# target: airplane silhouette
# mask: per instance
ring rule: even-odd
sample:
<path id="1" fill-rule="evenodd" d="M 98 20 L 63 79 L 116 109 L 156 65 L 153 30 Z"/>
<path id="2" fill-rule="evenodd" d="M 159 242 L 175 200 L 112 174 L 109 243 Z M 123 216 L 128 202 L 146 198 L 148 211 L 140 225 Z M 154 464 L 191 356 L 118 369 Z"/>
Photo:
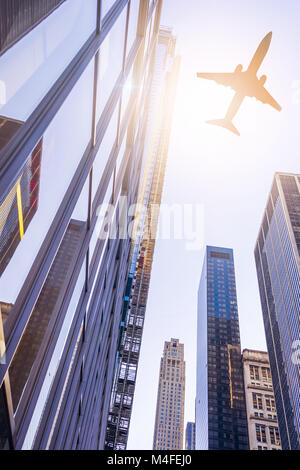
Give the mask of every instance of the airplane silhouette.
<path id="1" fill-rule="evenodd" d="M 206 121 L 207 123 L 223 127 L 231 131 L 237 135 L 241 135 L 235 127 L 232 122 L 233 119 L 237 113 L 241 104 L 246 96 L 253 97 L 262 102 L 270 105 L 279 111 L 281 111 L 281 107 L 264 87 L 267 78 L 265 74 L 258 79 L 256 75 L 259 68 L 269 48 L 272 37 L 272 32 L 269 32 L 264 38 L 259 45 L 253 57 L 247 70 L 243 72 L 243 68 L 241 64 L 238 65 L 233 73 L 197 73 L 197 77 L 215 81 L 220 84 L 231 87 L 236 92 L 231 103 L 224 119 Z"/>

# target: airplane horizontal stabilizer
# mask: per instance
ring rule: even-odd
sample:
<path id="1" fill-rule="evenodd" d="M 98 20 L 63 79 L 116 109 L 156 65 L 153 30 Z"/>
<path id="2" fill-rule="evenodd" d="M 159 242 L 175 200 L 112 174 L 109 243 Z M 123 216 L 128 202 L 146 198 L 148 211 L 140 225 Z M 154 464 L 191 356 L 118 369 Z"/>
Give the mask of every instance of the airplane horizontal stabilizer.
<path id="1" fill-rule="evenodd" d="M 239 136 L 240 136 L 240 134 L 231 121 L 226 119 L 218 119 L 220 120 L 215 120 L 205 121 L 209 124 L 220 126 L 229 130 L 235 134 Z"/>

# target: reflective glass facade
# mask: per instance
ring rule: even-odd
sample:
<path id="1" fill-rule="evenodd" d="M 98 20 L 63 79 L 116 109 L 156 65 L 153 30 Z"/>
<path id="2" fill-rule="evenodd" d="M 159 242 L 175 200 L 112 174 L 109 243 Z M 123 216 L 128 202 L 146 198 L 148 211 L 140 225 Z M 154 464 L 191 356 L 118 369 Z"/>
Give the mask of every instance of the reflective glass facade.
<path id="1" fill-rule="evenodd" d="M 297 348 L 299 348 L 300 328 L 300 261 L 299 257 L 300 243 L 300 175 L 284 174 L 279 173 L 275 175 L 255 249 L 255 257 L 267 344 L 273 381 L 280 433 L 283 449 L 300 449 L 300 379 L 299 360 L 297 354 Z"/>
<path id="2" fill-rule="evenodd" d="M 195 424 L 196 423 L 188 422 L 186 426 L 186 433 L 185 446 L 185 450 L 195 450 L 195 441 L 196 437 L 195 435 L 196 431 Z"/>
<path id="3" fill-rule="evenodd" d="M 133 403 L 139 358 L 150 282 L 158 219 L 151 209 L 153 205 L 159 207 L 162 196 L 173 112 L 179 70 L 180 58 L 175 56 L 175 40 L 170 29 L 162 26 L 158 36 L 158 45 L 156 50 L 152 84 L 149 89 L 148 102 L 148 122 L 145 135 L 145 148 L 142 160 L 143 176 L 139 192 L 139 203 L 144 209 L 138 211 L 135 221 L 136 235 L 132 240 L 130 263 L 130 268 L 125 295 L 119 345 L 117 356 L 115 377 L 108 420 L 105 448 L 109 449 L 122 450 L 126 449 Z M 152 34 L 152 41 L 156 39 Z M 150 226 L 152 233 L 148 233 Z"/>
<path id="4" fill-rule="evenodd" d="M 196 449 L 223 450 L 242 450 L 249 449 L 245 399 L 241 351 L 233 253 L 231 249 L 215 247 L 207 247 L 198 294 L 197 364 L 196 419 Z"/>
<path id="5" fill-rule="evenodd" d="M 119 214 L 118 203 L 125 196 L 128 206 L 137 202 L 143 167 L 141 162 L 144 151 L 144 134 L 147 122 L 146 100 L 152 78 L 153 64 L 157 41 L 147 39 L 158 35 L 162 1 L 132 0 L 101 1 L 97 0 L 67 0 L 62 2 L 47 2 L 53 6 L 38 22 L 34 19 L 0 56 L 0 113 L 4 119 L 23 123 L 9 134 L 0 150 L 0 209 L 15 188 L 29 188 L 23 199 L 34 205 L 34 215 L 26 226 L 25 222 L 27 206 L 23 209 L 24 233 L 10 255 L 0 279 L 0 301 L 13 306 L 4 322 L 5 358 L 0 365 L 1 444 L 2 448 L 33 449 L 103 449 L 111 390 L 113 381 L 125 290 L 129 268 L 130 242 L 128 237 L 110 237 L 98 213 L 103 203 L 112 203 L 114 210 L 109 212 L 109 221 Z M 19 363 L 28 347 L 30 351 L 24 370 L 19 374 Z M 80 228 L 70 242 L 70 223 Z M 11 218 L 9 213 L 0 232 L 3 236 Z M 41 156 L 37 174 L 33 156 L 37 153 Z M 5 31 L 0 28 L 1 44 L 5 42 Z M 15 230 L 20 234 L 20 220 L 18 216 Z"/>

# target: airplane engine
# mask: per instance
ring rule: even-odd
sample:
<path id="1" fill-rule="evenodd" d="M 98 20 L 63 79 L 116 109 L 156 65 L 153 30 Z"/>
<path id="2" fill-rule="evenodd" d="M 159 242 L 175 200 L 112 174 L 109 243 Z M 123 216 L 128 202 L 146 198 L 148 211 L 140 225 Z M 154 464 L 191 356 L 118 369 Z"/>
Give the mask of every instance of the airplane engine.
<path id="1" fill-rule="evenodd" d="M 262 86 L 264 85 L 267 79 L 267 76 L 265 75 L 263 75 L 261 76 L 259 81 Z"/>
<path id="2" fill-rule="evenodd" d="M 243 67 L 240 63 L 235 69 L 235 73 L 239 73 L 242 72 Z"/>

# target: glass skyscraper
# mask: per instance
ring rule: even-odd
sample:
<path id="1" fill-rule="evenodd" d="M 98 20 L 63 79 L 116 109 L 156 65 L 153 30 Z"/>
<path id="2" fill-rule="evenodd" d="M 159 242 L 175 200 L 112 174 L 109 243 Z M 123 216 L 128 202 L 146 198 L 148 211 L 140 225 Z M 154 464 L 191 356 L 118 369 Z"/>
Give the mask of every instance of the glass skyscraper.
<path id="1" fill-rule="evenodd" d="M 284 449 L 300 449 L 300 379 L 299 356 L 296 352 L 299 348 L 300 328 L 300 256 L 300 175 L 292 174 L 276 173 L 268 199 L 255 249 L 255 257 L 264 323 L 275 397 L 282 447 Z"/>
<path id="2" fill-rule="evenodd" d="M 112 393 L 105 446 L 106 449 L 122 450 L 126 449 L 133 403 L 137 373 L 151 274 L 158 220 L 158 214 L 151 208 L 160 206 L 164 182 L 173 113 L 180 63 L 180 58 L 175 56 L 175 49 L 176 41 L 170 28 L 164 27 L 160 28 L 153 72 L 153 78 L 149 96 L 148 123 L 145 136 L 146 142 L 143 159 L 145 169 L 139 195 L 139 203 L 142 209 L 138 209 L 138 215 L 135 220 L 135 226 L 136 232 L 132 238 L 132 244 L 130 261 L 131 265 L 125 295 L 119 345 L 117 356 L 115 378 Z"/>
<path id="3" fill-rule="evenodd" d="M 244 450 L 249 448 L 241 350 L 233 253 L 231 249 L 207 246 L 198 293 L 197 364 L 196 415 L 196 449 L 223 450 Z"/>
<path id="4" fill-rule="evenodd" d="M 148 113 L 147 99 L 152 82 L 162 4 L 161 0 L 22 0 L 11 2 L 0 2 L 0 107 L 1 123 L 18 123 L 13 130 L 6 126 L 7 134 L 1 135 L 0 162 L 0 216 L 1 256 L 0 303 L 13 305 L 4 321 L 4 354 L 0 362 L 0 444 L 2 448 L 23 449 L 103 449 L 104 445 L 126 285 L 128 277 L 131 244 L 127 234 L 117 232 L 115 237 L 107 228 L 123 211 L 125 198 L 128 207 L 137 202 L 144 170 L 143 159 Z M 23 376 L 16 373 L 19 360 L 28 345 L 31 349 Z M 63 243 L 70 235 L 70 223 L 78 228 L 71 254 Z M 34 343 L 27 339 L 35 336 L 30 328 L 35 324 L 38 331 Z M 13 237 L 17 241 L 7 255 L 6 247 Z M 102 217 L 102 207 L 108 208 Z M 49 297 L 49 303 L 45 299 L 45 291 Z"/>
<path id="5" fill-rule="evenodd" d="M 193 422 L 187 422 L 186 429 L 185 448 L 185 450 L 195 450 L 195 443 L 196 439 L 195 432 L 196 434 L 195 427 L 195 423 Z"/>

